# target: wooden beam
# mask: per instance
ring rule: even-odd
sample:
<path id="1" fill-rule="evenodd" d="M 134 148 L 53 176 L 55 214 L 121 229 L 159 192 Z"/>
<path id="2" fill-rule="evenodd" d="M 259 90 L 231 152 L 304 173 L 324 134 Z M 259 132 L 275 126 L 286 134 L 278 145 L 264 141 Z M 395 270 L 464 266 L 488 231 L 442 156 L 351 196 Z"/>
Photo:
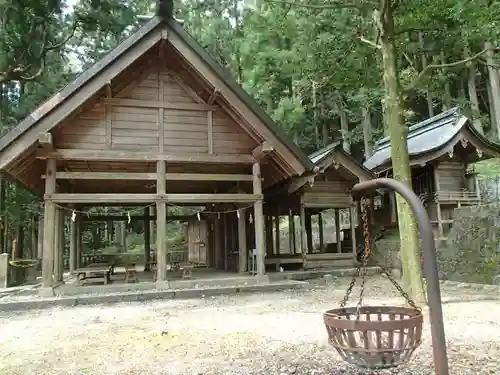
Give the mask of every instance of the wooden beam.
<path id="1" fill-rule="evenodd" d="M 74 215 L 74 219 L 72 216 L 70 223 L 70 235 L 69 258 L 69 270 L 72 275 L 74 271 L 77 267 L 76 257 L 77 255 L 77 240 L 78 242 L 77 234 L 78 236 L 76 225 L 77 225 L 76 218 L 77 213 L 75 211 Z"/>
<path id="2" fill-rule="evenodd" d="M 44 198 L 48 201 L 60 203 L 98 203 L 150 203 L 159 197 L 155 194 L 106 194 L 108 193 L 100 194 L 76 194 L 58 193 L 56 194 L 46 194 Z"/>
<path id="3" fill-rule="evenodd" d="M 247 271 L 247 262 L 248 256 L 247 252 L 246 229 L 246 213 L 243 209 L 239 211 L 238 220 L 238 243 L 239 255 L 238 257 L 239 261 L 239 265 L 238 270 L 241 274 Z"/>
<path id="4" fill-rule="evenodd" d="M 42 277 L 42 286 L 47 288 L 52 286 L 53 281 L 52 277 L 54 264 L 54 244 L 55 230 L 56 208 L 55 204 L 51 201 L 44 201 L 44 223 L 43 246 Z M 46 174 L 50 177 L 45 180 L 45 190 L 46 194 L 53 194 L 56 190 L 56 181 L 55 177 L 56 167 L 56 160 L 51 159 L 47 160 Z"/>
<path id="5" fill-rule="evenodd" d="M 38 141 L 42 148 L 46 150 L 52 150 L 53 148 L 53 143 L 52 134 L 49 132 L 43 132 L 38 134 Z"/>
<path id="6" fill-rule="evenodd" d="M 108 150 L 60 149 L 52 151 L 48 151 L 41 149 L 36 149 L 36 157 L 39 159 L 78 160 L 89 161 L 133 161 L 154 162 L 161 160 L 173 163 L 202 163 L 225 164 L 251 164 L 255 162 L 255 158 L 251 155 L 239 154 L 230 155 L 204 154 L 178 154 L 147 152 Z"/>
<path id="7" fill-rule="evenodd" d="M 215 101 L 220 94 L 220 92 L 216 87 L 211 94 L 207 102 L 209 105 L 213 105 L 215 102 Z"/>
<path id="8" fill-rule="evenodd" d="M 166 201 L 174 203 L 236 203 L 253 202 L 263 199 L 263 194 L 166 194 Z"/>
<path id="9" fill-rule="evenodd" d="M 167 223 L 166 219 L 167 213 L 166 202 L 161 200 L 156 200 L 157 214 L 157 282 L 161 282 L 167 280 L 167 229 L 166 227 Z M 156 186 L 158 195 L 165 195 L 166 189 L 166 163 L 163 161 L 157 161 L 157 181 Z"/>
<path id="10" fill-rule="evenodd" d="M 56 179 L 65 179 L 98 180 L 156 180 L 156 173 L 126 172 L 56 172 Z M 238 174 L 219 174 L 175 173 L 166 173 L 166 179 L 169 181 L 247 181 L 249 182 L 253 180 L 252 175 Z M 45 179 L 46 175 L 42 175 L 42 178 Z"/>
<path id="11" fill-rule="evenodd" d="M 257 160 L 260 160 L 268 155 L 273 151 L 274 151 L 274 147 L 266 141 L 264 141 L 264 142 L 255 148 L 252 152 L 253 157 Z"/>
<path id="12" fill-rule="evenodd" d="M 172 103 L 161 100 L 156 101 L 133 99 L 114 98 L 106 101 L 115 106 L 128 107 L 151 108 L 157 109 L 161 108 L 165 109 L 182 110 L 205 111 L 215 111 L 219 107 L 201 103 Z"/>
<path id="13" fill-rule="evenodd" d="M 256 259 L 257 271 L 257 275 L 265 275 L 265 263 L 266 247 L 264 233 L 265 229 L 264 228 L 263 199 L 261 198 L 256 200 L 254 206 L 254 216 L 255 238 Z M 262 196 L 262 192 L 261 173 L 260 164 L 257 162 L 253 164 L 253 188 L 254 196 Z"/>
<path id="14" fill-rule="evenodd" d="M 144 242 L 144 264 L 145 262 L 144 269 L 146 271 L 150 271 L 151 252 L 150 233 L 150 228 L 149 221 L 150 223 L 149 212 L 149 207 L 144 207 Z"/>
<path id="15" fill-rule="evenodd" d="M 58 193 L 54 194 L 45 194 L 45 200 L 60 203 L 147 203 L 155 201 L 164 201 L 174 203 L 229 203 L 254 202 L 263 199 L 263 194 L 125 194 L 101 193 L 97 194 L 87 193 Z"/>

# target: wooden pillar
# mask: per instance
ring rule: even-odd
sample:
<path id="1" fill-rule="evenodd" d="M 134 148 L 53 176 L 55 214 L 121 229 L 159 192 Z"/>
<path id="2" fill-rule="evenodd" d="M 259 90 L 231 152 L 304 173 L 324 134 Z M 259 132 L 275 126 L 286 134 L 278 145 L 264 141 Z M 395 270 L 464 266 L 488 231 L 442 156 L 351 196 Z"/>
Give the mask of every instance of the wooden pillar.
<path id="1" fill-rule="evenodd" d="M 217 215 L 217 216 L 214 221 L 214 267 L 215 269 L 219 269 L 221 267 L 220 263 L 221 263 L 220 257 L 222 244 L 221 237 L 221 224 L 220 215 Z"/>
<path id="2" fill-rule="evenodd" d="M 167 214 L 166 203 L 164 199 L 156 201 L 157 223 L 157 281 L 161 282 L 166 280 L 167 275 L 166 271 L 167 259 L 166 224 L 166 216 Z M 157 194 L 166 194 L 166 165 L 165 161 L 157 161 Z"/>
<path id="3" fill-rule="evenodd" d="M 313 248 L 312 227 L 312 220 L 310 212 L 309 213 L 307 209 L 305 211 L 305 229 L 306 229 L 305 233 L 306 237 L 307 253 L 313 253 Z"/>
<path id="4" fill-rule="evenodd" d="M 38 226 L 37 245 L 37 259 L 43 259 L 43 243 L 44 223 L 44 219 L 42 215 L 38 218 Z"/>
<path id="5" fill-rule="evenodd" d="M 321 211 L 318 215 L 318 224 L 319 238 L 320 248 L 320 252 L 323 253 L 325 252 L 324 238 L 323 225 L 323 219 Z"/>
<path id="6" fill-rule="evenodd" d="M 280 218 L 279 211 L 278 213 L 275 217 L 275 245 L 276 255 L 280 255 Z"/>
<path id="7" fill-rule="evenodd" d="M 76 215 L 75 221 L 76 241 L 76 251 L 75 262 L 76 260 L 75 267 L 79 269 L 82 265 L 82 250 L 83 228 L 83 222 L 81 219 L 81 214 L 77 212 Z"/>
<path id="8" fill-rule="evenodd" d="M 335 230 L 336 236 L 337 252 L 340 253 L 341 253 L 342 246 L 341 243 L 341 237 L 340 218 L 340 213 L 338 208 L 335 208 L 334 210 Z"/>
<path id="9" fill-rule="evenodd" d="M 76 218 L 76 211 L 74 215 L 74 217 L 72 213 L 72 218 L 70 224 L 70 244 L 69 265 L 69 269 L 71 275 L 77 267 L 77 252 L 78 234 Z"/>
<path id="10" fill-rule="evenodd" d="M 55 228 L 54 243 L 53 247 L 54 255 L 54 275 L 55 281 L 59 282 L 63 280 L 64 266 L 64 211 L 60 208 L 56 208 Z"/>
<path id="11" fill-rule="evenodd" d="M 221 216 L 223 216 L 223 247 L 224 245 L 223 252 L 223 266 L 224 272 L 228 270 L 228 242 L 228 218 L 226 213 L 225 213 Z"/>
<path id="12" fill-rule="evenodd" d="M 356 258 L 357 253 L 356 249 L 357 245 L 356 238 L 356 228 L 355 215 L 357 208 L 357 204 L 351 207 L 349 212 L 350 216 L 351 240 L 352 242 L 352 250 L 354 258 Z"/>
<path id="13" fill-rule="evenodd" d="M 306 209 L 303 203 L 301 201 L 300 210 L 300 226 L 301 232 L 300 230 L 301 236 L 300 235 L 301 240 L 301 253 L 303 254 L 307 254 L 307 244 L 306 223 Z"/>
<path id="14" fill-rule="evenodd" d="M 247 260 L 248 256 L 247 252 L 246 231 L 246 214 L 245 210 L 240 210 L 238 217 L 238 235 L 239 263 L 238 272 L 242 273 L 247 271 Z"/>
<path id="15" fill-rule="evenodd" d="M 154 220 L 150 220 L 149 223 L 150 240 L 150 244 L 155 244 L 156 242 L 155 223 L 155 221 Z M 150 206 L 149 209 L 149 215 L 151 216 L 155 216 L 156 212 L 156 207 L 154 206 Z"/>
<path id="16" fill-rule="evenodd" d="M 151 236 L 150 235 L 150 224 L 149 211 L 150 213 L 149 207 L 145 207 L 144 210 L 145 219 L 144 220 L 144 269 L 145 271 L 149 271 L 150 267 L 150 254 L 151 250 L 150 241 Z"/>
<path id="17" fill-rule="evenodd" d="M 49 200 L 45 200 L 44 207 L 44 223 L 43 246 L 42 277 L 42 287 L 51 287 L 53 282 L 54 252 L 55 223 L 56 209 L 55 204 Z M 56 159 L 48 159 L 47 161 L 45 185 L 45 194 L 49 195 L 56 192 L 56 181 L 55 177 L 56 171 Z"/>
<path id="18" fill-rule="evenodd" d="M 273 237 L 273 216 L 265 216 L 265 228 L 266 248 L 266 257 L 271 257 L 273 254 L 273 248 L 274 244 Z"/>
<path id="19" fill-rule="evenodd" d="M 254 216 L 256 251 L 256 255 L 257 275 L 265 275 L 265 266 L 264 259 L 266 252 L 265 248 L 264 227 L 263 202 L 263 199 L 260 199 L 255 202 L 254 207 Z M 262 188 L 261 173 L 260 164 L 257 162 L 253 164 L 252 173 L 253 171 L 253 190 L 254 194 L 262 194 Z"/>

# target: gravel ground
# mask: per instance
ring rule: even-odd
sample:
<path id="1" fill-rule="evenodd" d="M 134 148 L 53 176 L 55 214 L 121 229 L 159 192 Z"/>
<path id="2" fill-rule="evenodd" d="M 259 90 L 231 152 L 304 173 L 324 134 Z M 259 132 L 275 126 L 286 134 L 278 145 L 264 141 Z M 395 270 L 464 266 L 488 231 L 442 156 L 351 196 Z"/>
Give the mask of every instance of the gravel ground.
<path id="1" fill-rule="evenodd" d="M 125 303 L 120 305 L 65 308 L 0 315 L 0 375 L 33 375 L 68 374 L 105 375 L 109 374 L 136 375 L 186 374 L 191 375 L 239 374 L 286 375 L 347 375 L 376 374 L 346 366 L 328 345 L 320 311 L 336 306 L 343 294 L 347 280 L 336 280 L 334 286 L 315 285 L 311 290 L 247 295 L 225 296 L 196 300 L 172 300 L 147 303 Z M 450 371 L 452 375 L 465 375 L 500 374 L 500 300 L 494 300 L 495 295 L 479 295 L 471 290 L 451 288 L 443 289 L 446 332 L 449 345 Z M 381 374 L 434 375 L 429 331 L 426 325 L 423 343 L 410 365 L 395 370 L 376 372 Z M 366 303 L 389 304 L 401 304 L 401 300 L 385 280 L 374 278 L 366 292 L 370 298 Z"/>

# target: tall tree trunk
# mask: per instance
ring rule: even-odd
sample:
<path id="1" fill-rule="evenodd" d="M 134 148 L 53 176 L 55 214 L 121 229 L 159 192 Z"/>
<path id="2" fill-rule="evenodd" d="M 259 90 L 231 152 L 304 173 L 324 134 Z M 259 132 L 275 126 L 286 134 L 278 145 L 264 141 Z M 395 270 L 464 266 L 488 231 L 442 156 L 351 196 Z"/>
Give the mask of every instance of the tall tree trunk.
<path id="1" fill-rule="evenodd" d="M 348 118 L 346 110 L 343 108 L 343 104 L 341 104 L 340 109 L 340 130 L 342 138 L 342 143 L 343 149 L 346 153 L 350 153 L 351 151 L 350 139 Z"/>
<path id="2" fill-rule="evenodd" d="M 319 149 L 321 144 L 320 140 L 319 129 L 319 125 L 317 119 L 317 102 L 316 83 L 314 80 L 312 83 L 312 96 L 313 116 L 313 123 L 315 135 L 315 144 L 317 149 Z"/>
<path id="3" fill-rule="evenodd" d="M 480 118 L 479 102 L 478 98 L 476 82 L 476 65 L 474 61 L 470 61 L 467 63 L 468 71 L 468 80 L 467 78 L 468 86 L 468 94 L 475 126 L 477 130 L 484 134 L 484 130 Z M 467 46 L 464 51 L 464 59 L 468 58 L 471 54 L 470 50 Z"/>
<path id="4" fill-rule="evenodd" d="M 238 83 L 241 85 L 244 79 L 243 74 L 243 70 L 241 62 L 241 55 L 239 39 L 241 38 L 241 29 L 239 13 L 238 5 L 239 1 L 233 0 L 233 7 L 235 26 L 234 34 L 235 36 L 235 43 L 233 44 L 235 47 L 234 53 L 236 61 L 236 70 Z"/>
<path id="5" fill-rule="evenodd" d="M 369 105 L 365 105 L 362 109 L 363 118 L 362 121 L 363 132 L 364 148 L 364 152 L 365 160 L 372 156 L 373 152 L 372 143 L 372 130 L 371 115 Z"/>
<path id="6" fill-rule="evenodd" d="M 491 93 L 490 96 L 490 112 L 492 113 L 491 124 L 491 131 L 496 140 L 500 140 L 500 85 L 499 78 L 497 70 L 494 66 L 493 51 L 489 50 L 486 55 L 486 60 L 488 64 L 489 88 Z M 491 49 L 493 45 L 489 42 L 485 42 L 485 49 Z"/>
<path id="7" fill-rule="evenodd" d="M 376 19 L 380 20 L 379 27 L 383 65 L 383 78 L 385 90 L 385 112 L 384 117 L 390 136 L 391 152 L 394 178 L 411 188 L 411 174 L 407 144 L 408 128 L 405 126 L 397 61 L 397 54 L 395 42 L 394 22 L 392 4 L 387 3 L 384 16 L 377 15 Z M 408 204 L 401 196 L 397 195 L 396 198 L 401 249 L 400 250 L 402 262 L 404 284 L 411 296 L 416 300 L 421 301 L 425 300 L 420 262 L 420 250 L 415 219 Z"/>
<path id="8" fill-rule="evenodd" d="M 425 52 L 425 45 L 423 32 L 419 32 L 419 43 L 421 51 L 421 58 L 422 70 L 424 70 L 427 66 L 428 65 L 427 56 Z M 434 115 L 433 100 L 432 93 L 430 89 L 426 89 L 426 98 L 428 110 L 428 113 L 429 117 L 433 117 Z"/>
<path id="9" fill-rule="evenodd" d="M 446 79 L 444 84 L 443 103 L 442 107 L 443 111 L 450 109 L 452 106 L 452 101 L 451 90 L 450 85 L 448 79 Z M 446 64 L 446 56 L 444 52 L 445 51 L 441 51 L 441 64 Z"/>

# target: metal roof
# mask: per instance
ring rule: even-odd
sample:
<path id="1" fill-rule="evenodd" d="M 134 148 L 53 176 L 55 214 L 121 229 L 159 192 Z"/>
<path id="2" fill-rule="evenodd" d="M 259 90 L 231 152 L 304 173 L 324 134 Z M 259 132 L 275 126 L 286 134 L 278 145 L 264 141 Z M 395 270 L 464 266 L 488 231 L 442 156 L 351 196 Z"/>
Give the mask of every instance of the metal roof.
<path id="1" fill-rule="evenodd" d="M 488 140 L 476 130 L 467 117 L 460 114 L 459 110 L 456 107 L 414 125 L 409 128 L 408 137 L 408 152 L 411 159 L 418 156 L 438 149 L 442 147 L 452 140 L 460 131 L 466 127 L 484 144 L 498 149 L 498 145 L 494 144 Z M 371 170 L 375 169 L 391 161 L 391 149 L 389 136 L 377 141 L 373 155 L 362 164 L 367 168 Z"/>
<path id="2" fill-rule="evenodd" d="M 334 151 L 335 151 L 336 147 L 340 145 L 341 141 L 337 141 L 328 145 L 321 149 L 320 149 L 309 155 L 309 159 L 310 159 L 312 163 L 317 164 L 323 160 L 327 157 Z"/>
<path id="3" fill-rule="evenodd" d="M 363 177 L 370 179 L 375 177 L 372 172 L 366 168 L 348 153 L 343 150 L 342 148 L 338 149 L 338 147 L 342 145 L 342 141 L 336 141 L 316 151 L 309 155 L 311 162 L 318 167 L 327 158 L 335 152 L 339 152 L 346 158 L 352 162 L 357 172 L 350 171 L 359 178 Z M 328 168 L 329 166 L 325 167 Z"/>

